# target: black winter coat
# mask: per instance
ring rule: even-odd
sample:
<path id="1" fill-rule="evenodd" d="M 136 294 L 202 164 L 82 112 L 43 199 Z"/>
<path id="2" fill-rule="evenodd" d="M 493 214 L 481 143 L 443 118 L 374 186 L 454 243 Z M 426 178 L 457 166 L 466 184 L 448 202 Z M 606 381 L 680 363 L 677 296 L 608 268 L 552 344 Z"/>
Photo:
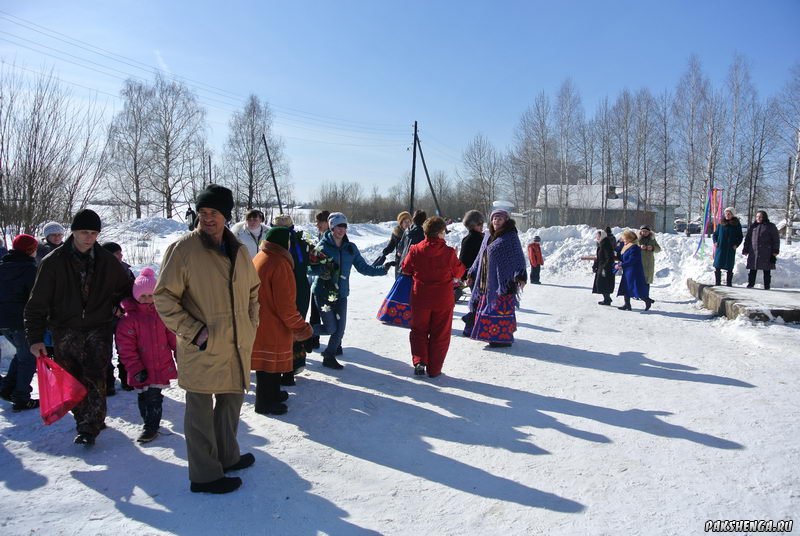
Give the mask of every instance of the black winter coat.
<path id="1" fill-rule="evenodd" d="M 40 264 L 43 258 L 54 250 L 61 246 L 52 244 L 45 239 L 41 239 L 37 248 L 36 259 L 36 265 Z"/>
<path id="2" fill-rule="evenodd" d="M 399 244 L 398 244 L 397 248 L 400 253 L 398 261 L 398 266 L 401 266 L 403 261 L 407 255 L 411 246 L 421 242 L 425 239 L 424 231 L 421 226 L 417 226 L 416 224 L 412 224 L 409 228 L 405 230 Z"/>
<path id="3" fill-rule="evenodd" d="M 775 264 L 773 257 L 779 254 L 780 248 L 780 237 L 777 228 L 773 222 L 764 222 L 760 224 L 753 222 L 749 228 L 744 242 L 743 253 L 748 255 L 746 266 L 747 270 L 775 270 Z"/>
<path id="4" fill-rule="evenodd" d="M 596 252 L 596 258 L 592 268 L 595 273 L 595 277 L 592 292 L 596 294 L 609 294 L 613 293 L 615 286 L 615 277 L 613 271 L 613 266 L 615 258 L 615 251 L 611 241 L 608 237 L 604 237 L 598 244 Z"/>
<path id="5" fill-rule="evenodd" d="M 476 260 L 484 238 L 484 233 L 474 230 L 470 230 L 468 234 L 462 239 L 459 255 L 459 260 L 467 269 L 468 272 Z M 464 277 L 466 279 L 466 272 Z"/>
<path id="6" fill-rule="evenodd" d="M 14 329 L 23 329 L 23 311 L 34 284 L 37 271 L 35 258 L 18 251 L 13 250 L 1 258 L 0 264 L 0 309 L 0 328 Z"/>
<path id="7" fill-rule="evenodd" d="M 100 328 L 111 330 L 114 306 L 119 304 L 122 299 L 131 295 L 132 284 L 128 274 L 116 257 L 98 244 L 93 245 L 94 269 L 88 299 L 84 302 L 81 291 L 80 275 L 73 262 L 73 236 L 67 239 L 62 247 L 58 248 L 41 262 L 30 298 L 24 310 L 24 322 L 26 334 L 30 345 L 44 341 L 44 333 L 47 328 L 67 328 L 85 330 Z"/>

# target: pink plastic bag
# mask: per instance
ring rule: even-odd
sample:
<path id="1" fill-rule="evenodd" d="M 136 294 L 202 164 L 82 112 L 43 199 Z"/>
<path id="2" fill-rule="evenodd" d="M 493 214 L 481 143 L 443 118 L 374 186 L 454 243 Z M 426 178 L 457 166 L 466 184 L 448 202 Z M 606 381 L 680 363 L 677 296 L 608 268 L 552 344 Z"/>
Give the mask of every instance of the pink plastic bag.
<path id="1" fill-rule="evenodd" d="M 45 424 L 49 425 L 57 421 L 84 399 L 87 393 L 86 388 L 52 359 L 41 353 L 37 358 L 37 372 L 40 402 L 40 414 Z"/>

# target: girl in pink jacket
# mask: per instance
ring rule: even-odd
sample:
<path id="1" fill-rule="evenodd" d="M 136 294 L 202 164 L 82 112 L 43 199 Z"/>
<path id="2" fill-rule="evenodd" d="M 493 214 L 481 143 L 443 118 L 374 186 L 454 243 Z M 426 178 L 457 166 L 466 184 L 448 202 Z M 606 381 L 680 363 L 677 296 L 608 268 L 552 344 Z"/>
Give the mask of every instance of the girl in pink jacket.
<path id="1" fill-rule="evenodd" d="M 158 314 L 153 303 L 153 292 L 156 285 L 155 272 L 150 268 L 144 268 L 133 284 L 133 299 L 128 298 L 121 302 L 126 314 L 119 322 L 116 332 L 117 353 L 128 372 L 129 384 L 138 390 L 138 406 L 144 422 L 144 430 L 137 440 L 140 444 L 149 442 L 157 438 L 162 414 L 163 388 L 169 387 L 170 380 L 178 378 L 174 357 L 176 342 L 175 334 L 168 330 Z"/>

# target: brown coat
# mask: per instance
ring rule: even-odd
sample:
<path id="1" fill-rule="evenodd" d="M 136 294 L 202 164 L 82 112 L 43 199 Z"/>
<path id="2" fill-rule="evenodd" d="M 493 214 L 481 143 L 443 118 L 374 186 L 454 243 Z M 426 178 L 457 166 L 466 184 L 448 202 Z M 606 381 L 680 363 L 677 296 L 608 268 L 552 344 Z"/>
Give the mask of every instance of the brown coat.
<path id="1" fill-rule="evenodd" d="M 204 394 L 241 393 L 250 387 L 250 359 L 258 321 L 258 293 L 259 281 L 248 253 L 231 232 L 226 229 L 223 237 L 228 255 L 223 254 L 198 230 L 183 236 L 167 248 L 154 295 L 156 309 L 167 327 L 177 335 L 178 383 L 184 390 Z M 193 342 L 204 326 L 208 328 L 209 336 L 204 351 Z"/>
<path id="2" fill-rule="evenodd" d="M 306 340 L 312 336 L 312 328 L 300 315 L 296 306 L 296 286 L 294 274 L 294 262 L 289 252 L 281 246 L 266 241 L 253 261 L 256 271 L 261 282 L 258 294 L 259 304 L 259 322 L 252 354 L 252 370 L 273 373 L 291 372 L 293 368 L 293 340 Z"/>

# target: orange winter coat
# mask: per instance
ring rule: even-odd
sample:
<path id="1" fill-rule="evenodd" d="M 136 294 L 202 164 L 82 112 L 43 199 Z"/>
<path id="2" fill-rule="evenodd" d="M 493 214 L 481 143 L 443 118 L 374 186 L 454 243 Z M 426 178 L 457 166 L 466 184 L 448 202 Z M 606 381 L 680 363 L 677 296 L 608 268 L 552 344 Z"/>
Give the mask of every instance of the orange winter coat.
<path id="1" fill-rule="evenodd" d="M 540 266 L 544 264 L 540 243 L 533 242 L 528 245 L 528 255 L 531 267 L 535 267 Z"/>
<path id="2" fill-rule="evenodd" d="M 259 313 L 260 322 L 257 330 L 252 354 L 251 365 L 252 370 L 274 373 L 292 372 L 293 368 L 293 340 L 304 340 L 312 337 L 312 328 L 299 314 L 296 304 L 296 286 L 294 272 L 294 263 L 289 251 L 273 243 L 266 242 L 252 261 L 261 282 L 258 295 L 260 308 Z"/>

